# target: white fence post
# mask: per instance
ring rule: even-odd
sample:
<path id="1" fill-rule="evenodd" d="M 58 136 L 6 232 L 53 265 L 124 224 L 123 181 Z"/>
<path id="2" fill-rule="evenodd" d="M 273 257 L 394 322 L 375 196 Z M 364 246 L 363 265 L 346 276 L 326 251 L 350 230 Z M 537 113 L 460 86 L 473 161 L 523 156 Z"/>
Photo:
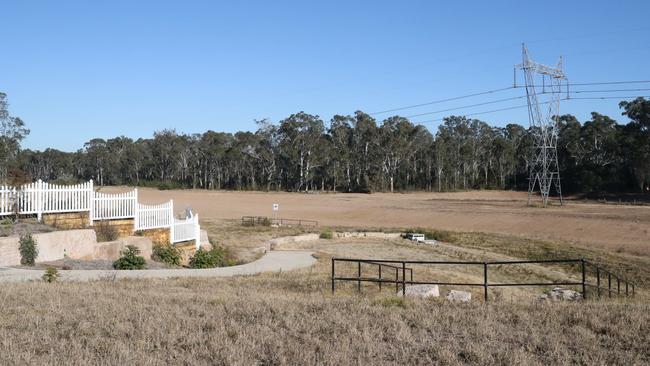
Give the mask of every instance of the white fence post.
<path id="1" fill-rule="evenodd" d="M 94 204 L 95 200 L 94 187 L 94 183 L 92 179 L 88 182 L 88 185 L 87 190 L 88 188 L 87 196 L 89 211 L 89 226 L 93 226 L 94 216 Z"/>
<path id="2" fill-rule="evenodd" d="M 195 240 L 196 250 L 199 250 L 201 245 L 200 240 L 201 240 L 200 235 L 200 231 L 199 218 L 198 214 L 195 214 L 193 218 L 194 218 L 195 222 Z"/>
<path id="3" fill-rule="evenodd" d="M 135 195 L 134 212 L 134 231 L 137 231 L 139 227 L 139 209 L 138 190 L 136 187 L 135 191 Z"/>
<path id="4" fill-rule="evenodd" d="M 44 196 L 44 191 L 43 184 L 42 180 L 39 179 L 35 188 L 36 208 L 37 220 L 42 223 L 42 216 Z"/>
<path id="5" fill-rule="evenodd" d="M 173 200 L 170 200 L 169 220 L 170 226 L 170 244 L 173 244 L 175 231 L 174 229 L 175 223 L 173 204 Z"/>

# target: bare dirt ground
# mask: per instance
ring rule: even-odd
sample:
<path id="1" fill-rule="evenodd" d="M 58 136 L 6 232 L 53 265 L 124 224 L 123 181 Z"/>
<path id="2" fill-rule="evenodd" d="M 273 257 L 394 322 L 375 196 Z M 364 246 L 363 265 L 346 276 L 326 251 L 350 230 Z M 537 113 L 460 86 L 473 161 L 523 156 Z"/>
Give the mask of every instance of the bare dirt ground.
<path id="1" fill-rule="evenodd" d="M 277 192 L 240 192 L 224 191 L 140 189 L 140 201 L 147 203 L 159 203 L 173 198 L 177 212 L 189 206 L 199 213 L 201 220 L 238 219 L 245 215 L 273 216 L 272 204 L 277 202 L 280 206 L 278 217 L 319 220 L 320 226 L 330 226 L 364 228 L 398 228 L 417 227 L 467 232 L 480 232 L 502 234 L 567 243 L 644 255 L 650 255 L 650 206 L 611 205 L 570 201 L 563 207 L 555 206 L 544 208 L 527 206 L 525 192 L 493 191 L 477 191 L 453 193 L 361 194 L 312 194 Z M 104 188 L 108 191 L 120 188 Z"/>

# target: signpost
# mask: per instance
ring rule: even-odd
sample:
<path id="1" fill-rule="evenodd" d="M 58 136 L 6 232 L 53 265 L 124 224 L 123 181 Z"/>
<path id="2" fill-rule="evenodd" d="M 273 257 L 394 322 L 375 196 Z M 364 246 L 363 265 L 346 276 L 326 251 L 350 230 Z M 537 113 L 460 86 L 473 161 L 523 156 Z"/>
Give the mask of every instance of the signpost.
<path id="1" fill-rule="evenodd" d="M 274 203 L 272 206 L 274 214 L 274 218 L 277 222 L 277 213 L 279 210 L 279 205 L 278 203 Z"/>

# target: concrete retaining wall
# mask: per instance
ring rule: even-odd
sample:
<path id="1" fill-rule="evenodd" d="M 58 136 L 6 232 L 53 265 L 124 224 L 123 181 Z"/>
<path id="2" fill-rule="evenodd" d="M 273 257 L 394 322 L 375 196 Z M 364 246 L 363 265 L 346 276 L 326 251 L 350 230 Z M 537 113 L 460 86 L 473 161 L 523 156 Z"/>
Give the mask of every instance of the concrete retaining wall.
<path id="1" fill-rule="evenodd" d="M 142 256 L 148 259 L 151 255 L 152 241 L 146 237 L 128 237 L 116 241 L 97 243 L 95 231 L 91 229 L 60 231 L 48 233 L 34 234 L 33 236 L 36 240 L 39 252 L 36 262 L 47 262 L 62 259 L 66 255 L 71 258 L 78 259 L 117 259 L 121 250 L 128 245 L 134 245 L 140 248 Z M 19 242 L 19 237 L 0 238 L 0 266 L 9 266 L 20 265 Z"/>

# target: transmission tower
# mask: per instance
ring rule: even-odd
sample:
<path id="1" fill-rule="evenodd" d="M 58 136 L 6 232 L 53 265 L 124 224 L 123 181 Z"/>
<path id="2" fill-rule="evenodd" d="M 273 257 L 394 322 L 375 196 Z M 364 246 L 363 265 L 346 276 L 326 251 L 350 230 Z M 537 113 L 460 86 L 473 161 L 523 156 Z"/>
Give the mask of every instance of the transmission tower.
<path id="1" fill-rule="evenodd" d="M 529 168 L 530 172 L 528 194 L 528 204 L 530 204 L 534 193 L 539 189 L 544 207 L 548 205 L 550 189 L 554 186 L 559 197 L 560 204 L 563 204 L 557 153 L 558 128 L 557 127 L 563 83 L 567 81 L 563 68 L 561 56 L 555 67 L 546 66 L 531 60 L 526 46 L 522 43 L 522 64 L 516 65 L 516 69 L 522 69 L 525 77 L 525 87 L 528 104 L 529 120 L 534 143 L 532 160 Z"/>

